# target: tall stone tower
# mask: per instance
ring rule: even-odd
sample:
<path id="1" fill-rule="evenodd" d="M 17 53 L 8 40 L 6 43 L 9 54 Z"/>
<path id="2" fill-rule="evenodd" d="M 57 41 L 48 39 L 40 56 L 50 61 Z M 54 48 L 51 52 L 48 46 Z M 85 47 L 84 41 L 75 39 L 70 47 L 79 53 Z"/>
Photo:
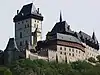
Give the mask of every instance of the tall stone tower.
<path id="1" fill-rule="evenodd" d="M 27 43 L 28 43 L 33 47 L 35 47 L 37 45 L 37 41 L 41 40 L 42 38 L 42 33 L 41 35 L 42 31 L 42 25 L 43 17 L 39 11 L 39 7 L 37 10 L 35 7 L 33 4 L 34 3 L 29 3 L 31 4 L 24 5 L 20 11 L 18 9 L 17 12 L 17 16 L 16 14 L 14 18 L 13 19 L 13 20 L 15 24 L 15 40 L 19 49 L 22 50 L 24 49 Z"/>

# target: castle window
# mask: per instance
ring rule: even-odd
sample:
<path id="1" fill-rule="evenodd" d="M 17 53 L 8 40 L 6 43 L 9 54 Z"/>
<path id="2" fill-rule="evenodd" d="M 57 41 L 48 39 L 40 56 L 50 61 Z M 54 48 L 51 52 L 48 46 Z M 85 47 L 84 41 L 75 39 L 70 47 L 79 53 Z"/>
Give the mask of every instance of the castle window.
<path id="1" fill-rule="evenodd" d="M 76 52 L 77 54 L 77 49 Z"/>
<path id="2" fill-rule="evenodd" d="M 60 50 L 62 50 L 62 47 L 60 47 Z"/>
<path id="3" fill-rule="evenodd" d="M 29 24 L 27 24 L 27 27 L 29 27 Z"/>
<path id="4" fill-rule="evenodd" d="M 71 49 L 68 50 L 71 51 Z"/>
<path id="5" fill-rule="evenodd" d="M 71 56 L 71 53 L 69 53 L 69 56 Z"/>
<path id="6" fill-rule="evenodd" d="M 22 32 L 20 32 L 20 38 L 22 38 Z"/>
<path id="7" fill-rule="evenodd" d="M 63 54 L 66 55 L 66 52 Z"/>
<path id="8" fill-rule="evenodd" d="M 74 52 L 74 49 L 71 50 Z"/>
<path id="9" fill-rule="evenodd" d="M 36 22 L 39 23 L 39 21 Z"/>
<path id="10" fill-rule="evenodd" d="M 38 29 L 38 25 L 37 23 L 37 27 Z"/>
<path id="11" fill-rule="evenodd" d="M 66 51 L 66 48 L 63 49 Z"/>
<path id="12" fill-rule="evenodd" d="M 28 45 L 27 39 L 25 42 L 25 45 Z"/>
<path id="13" fill-rule="evenodd" d="M 22 42 L 20 42 L 20 46 L 22 46 Z"/>
<path id="14" fill-rule="evenodd" d="M 74 53 L 72 55 L 74 58 Z"/>
<path id="15" fill-rule="evenodd" d="M 36 20 L 35 21 L 36 23 Z"/>
<path id="16" fill-rule="evenodd" d="M 80 50 L 79 53 L 80 55 Z"/>

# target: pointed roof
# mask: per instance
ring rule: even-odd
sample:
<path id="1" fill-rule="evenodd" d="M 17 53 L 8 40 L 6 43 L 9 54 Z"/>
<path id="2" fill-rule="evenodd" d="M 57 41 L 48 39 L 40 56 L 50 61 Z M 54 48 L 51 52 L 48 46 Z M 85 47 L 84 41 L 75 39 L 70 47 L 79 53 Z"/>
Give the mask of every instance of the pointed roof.
<path id="1" fill-rule="evenodd" d="M 96 39 L 95 32 L 93 32 L 92 39 L 94 40 L 95 44 L 98 44 L 97 37 Z"/>
<path id="2" fill-rule="evenodd" d="M 60 10 L 60 22 L 62 22 L 62 15 Z"/>
<path id="3" fill-rule="evenodd" d="M 16 22 L 24 19 L 31 18 L 39 19 L 39 20 L 43 21 L 43 16 L 42 16 L 40 12 L 39 14 L 39 8 L 37 11 L 33 3 L 29 3 L 31 4 L 24 5 L 20 11 L 18 14 L 17 12 L 17 14 L 14 18 L 14 22 Z"/>
<path id="4" fill-rule="evenodd" d="M 21 14 L 23 13 L 23 15 L 32 14 L 37 14 L 37 11 L 33 3 L 29 3 L 31 4 L 24 5 L 20 12 L 18 13 Z M 39 14 L 38 13 L 38 15 L 39 15 Z"/>
<path id="5" fill-rule="evenodd" d="M 15 51 L 13 50 L 18 51 L 20 50 L 18 49 L 14 38 L 10 38 L 6 48 L 5 51 Z"/>

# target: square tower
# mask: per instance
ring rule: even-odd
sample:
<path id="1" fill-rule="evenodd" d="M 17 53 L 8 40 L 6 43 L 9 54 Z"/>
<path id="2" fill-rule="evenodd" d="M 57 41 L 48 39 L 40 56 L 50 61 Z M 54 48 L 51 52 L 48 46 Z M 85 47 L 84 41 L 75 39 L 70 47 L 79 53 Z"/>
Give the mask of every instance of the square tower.
<path id="1" fill-rule="evenodd" d="M 15 18 L 14 16 L 13 20 L 15 24 L 15 40 L 19 49 L 22 50 L 24 50 L 25 47 L 28 42 L 32 47 L 35 47 L 37 45 L 37 41 L 43 40 L 42 39 L 42 25 L 43 17 L 39 11 L 39 7 L 36 11 L 35 5 L 34 7 L 33 3 L 29 3 L 31 4 L 24 5 L 20 11 L 18 9 L 17 11 L 17 15 L 15 15 Z"/>

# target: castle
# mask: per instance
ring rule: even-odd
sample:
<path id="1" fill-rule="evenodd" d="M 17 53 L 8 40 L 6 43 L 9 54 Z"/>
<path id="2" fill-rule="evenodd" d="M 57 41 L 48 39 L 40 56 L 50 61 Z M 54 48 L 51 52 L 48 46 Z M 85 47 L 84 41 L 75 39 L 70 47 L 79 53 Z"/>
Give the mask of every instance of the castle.
<path id="1" fill-rule="evenodd" d="M 43 17 L 41 13 L 40 14 L 39 9 L 40 8 L 36 9 L 33 3 L 29 3 L 31 4 L 24 5 L 20 11 L 18 10 L 17 9 L 17 14 L 13 19 L 13 20 L 15 24 L 15 38 L 10 38 L 6 48 L 4 51 L 0 51 L 0 61 L 2 61 L 1 63 L 7 64 L 18 59 L 24 58 L 28 58 L 32 60 L 37 59 L 41 59 L 49 61 L 67 62 L 72 62 L 80 60 L 88 60 L 88 58 L 92 57 L 96 59 L 96 56 L 99 55 L 99 44 L 98 39 L 97 41 L 94 31 L 92 36 L 91 36 L 81 31 L 80 32 L 76 32 L 71 30 L 70 25 L 67 24 L 67 22 L 62 20 L 62 16 L 60 12 L 60 21 L 55 24 L 51 31 L 47 33 L 46 38 L 45 40 L 42 40 L 42 25 Z"/>

